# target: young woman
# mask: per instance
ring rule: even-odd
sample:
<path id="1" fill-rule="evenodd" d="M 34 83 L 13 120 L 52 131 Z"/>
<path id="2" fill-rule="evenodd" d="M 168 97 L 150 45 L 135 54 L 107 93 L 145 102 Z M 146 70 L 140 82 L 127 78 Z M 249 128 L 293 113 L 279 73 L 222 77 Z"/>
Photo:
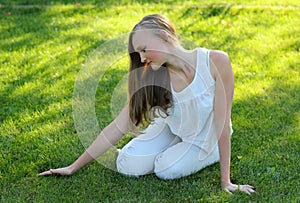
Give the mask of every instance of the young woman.
<path id="1" fill-rule="evenodd" d="M 134 176 L 140 176 L 154 172 L 161 179 L 175 179 L 192 174 L 213 163 L 220 162 L 221 176 L 221 186 L 228 194 L 238 189 L 248 194 L 254 193 L 253 187 L 249 185 L 238 185 L 231 183 L 230 172 L 231 136 L 232 132 L 230 119 L 234 85 L 233 74 L 229 58 L 226 53 L 220 51 L 197 48 L 193 50 L 186 50 L 181 46 L 173 26 L 165 16 L 155 14 L 144 17 L 133 29 L 130 35 L 128 49 L 130 57 L 129 90 L 129 99 L 128 103 L 114 121 L 109 124 L 83 154 L 72 164 L 64 168 L 52 169 L 39 174 L 40 176 L 53 174 L 70 175 L 101 155 L 130 131 L 138 132 L 136 126 L 148 124 L 147 128 L 139 135 L 133 139 L 119 151 L 116 163 L 118 171 L 123 174 Z"/>

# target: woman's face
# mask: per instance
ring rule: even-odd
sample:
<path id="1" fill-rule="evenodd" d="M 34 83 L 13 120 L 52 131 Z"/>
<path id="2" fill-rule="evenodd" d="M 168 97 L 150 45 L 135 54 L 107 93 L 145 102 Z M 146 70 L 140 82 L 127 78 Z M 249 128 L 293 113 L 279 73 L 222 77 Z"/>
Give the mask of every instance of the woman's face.
<path id="1" fill-rule="evenodd" d="M 166 61 L 167 50 L 168 50 L 165 43 L 163 39 L 156 35 L 150 30 L 138 30 L 133 34 L 132 41 L 133 46 L 134 50 L 140 54 L 141 62 L 146 63 L 149 67 L 150 65 L 153 70 L 158 70 Z"/>

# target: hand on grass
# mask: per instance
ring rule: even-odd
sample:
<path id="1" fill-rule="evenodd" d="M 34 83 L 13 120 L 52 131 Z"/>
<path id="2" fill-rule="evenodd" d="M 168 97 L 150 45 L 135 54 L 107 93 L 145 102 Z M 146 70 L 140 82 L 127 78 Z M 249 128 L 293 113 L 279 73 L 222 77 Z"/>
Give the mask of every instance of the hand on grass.
<path id="1" fill-rule="evenodd" d="M 38 174 L 38 176 L 56 175 L 72 175 L 74 173 L 72 169 L 68 166 L 69 167 L 65 167 L 56 169 L 51 169 Z"/>
<path id="2" fill-rule="evenodd" d="M 255 187 L 248 185 L 238 185 L 230 183 L 225 184 L 222 188 L 227 192 L 227 193 L 232 194 L 232 192 L 237 190 L 247 193 L 249 196 L 250 194 L 255 192 L 253 188 Z"/>

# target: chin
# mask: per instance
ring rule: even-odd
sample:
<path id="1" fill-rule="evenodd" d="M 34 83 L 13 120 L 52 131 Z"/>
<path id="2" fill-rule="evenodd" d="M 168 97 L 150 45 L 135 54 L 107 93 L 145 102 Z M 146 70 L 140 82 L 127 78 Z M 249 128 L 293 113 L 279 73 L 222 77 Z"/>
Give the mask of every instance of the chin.
<path id="1" fill-rule="evenodd" d="M 161 67 L 161 65 L 151 64 L 151 66 L 152 70 L 156 71 L 157 70 Z"/>

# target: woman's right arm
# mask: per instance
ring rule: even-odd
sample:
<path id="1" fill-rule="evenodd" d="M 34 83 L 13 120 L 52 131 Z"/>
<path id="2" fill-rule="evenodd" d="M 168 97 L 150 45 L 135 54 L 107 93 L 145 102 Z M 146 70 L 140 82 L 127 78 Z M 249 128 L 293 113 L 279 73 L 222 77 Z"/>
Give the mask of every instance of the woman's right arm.
<path id="1" fill-rule="evenodd" d="M 70 165 L 66 167 L 55 169 L 51 169 L 41 173 L 37 175 L 41 176 L 54 174 L 67 175 L 71 175 L 87 164 L 91 162 L 96 159 L 105 152 L 116 143 L 127 133 L 131 130 L 133 126 L 132 122 L 130 122 L 128 104 L 116 118 L 116 119 L 107 126 L 102 131 L 95 140 L 79 158 L 75 162 Z"/>

